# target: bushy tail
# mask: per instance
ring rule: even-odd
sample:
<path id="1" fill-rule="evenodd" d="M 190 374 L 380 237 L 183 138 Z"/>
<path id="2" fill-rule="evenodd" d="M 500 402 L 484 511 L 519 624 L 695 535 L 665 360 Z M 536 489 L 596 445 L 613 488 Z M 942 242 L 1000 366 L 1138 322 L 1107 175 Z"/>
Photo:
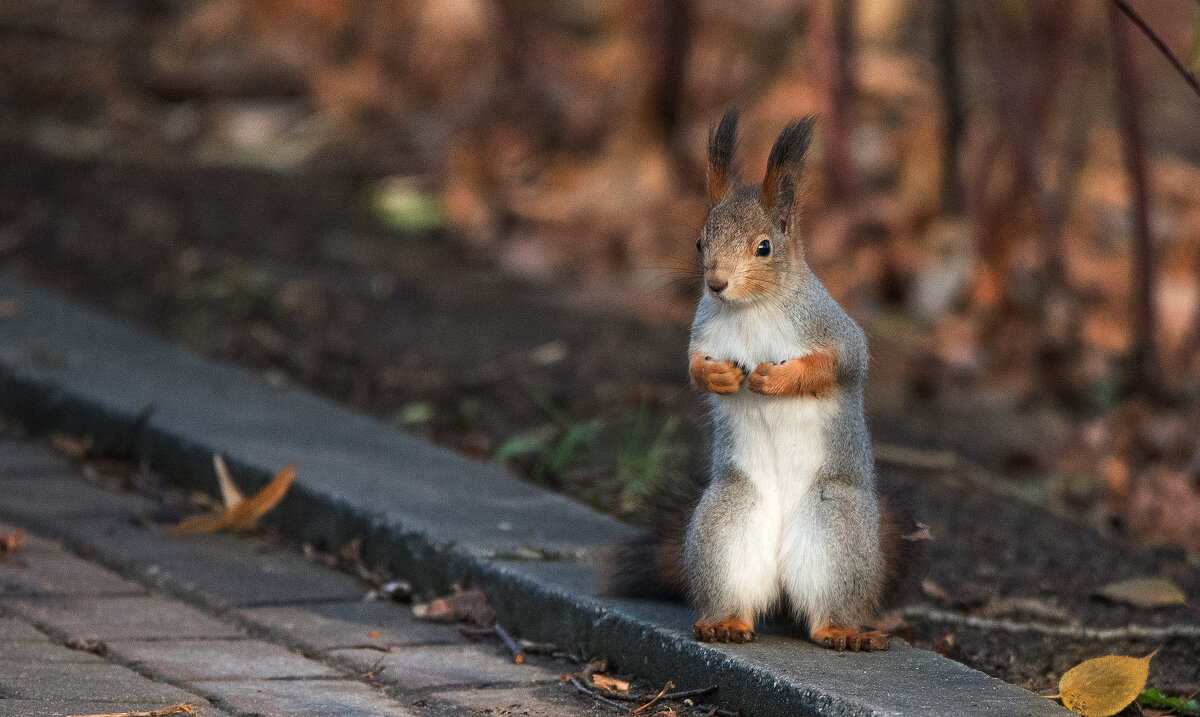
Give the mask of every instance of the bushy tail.
<path id="1" fill-rule="evenodd" d="M 656 490 L 648 499 L 637 520 L 644 533 L 617 546 L 606 564 L 604 588 L 606 594 L 623 597 L 647 598 L 682 602 L 686 596 L 686 576 L 683 557 L 684 543 L 688 523 L 704 488 L 699 479 L 694 477 L 679 480 Z"/>
<path id="2" fill-rule="evenodd" d="M 923 560 L 925 538 L 921 536 L 921 528 L 909 503 L 901 495 L 885 490 L 879 497 L 880 519 L 879 532 L 886 576 L 883 598 L 884 606 L 892 607 L 901 603 L 917 589 L 918 577 L 921 572 L 919 563 Z"/>
<path id="3" fill-rule="evenodd" d="M 705 487 L 698 478 L 689 478 L 662 487 L 650 496 L 638 522 L 644 533 L 617 545 L 607 561 L 604 578 L 604 593 L 613 596 L 679 601 L 686 599 L 686 576 L 683 557 L 684 544 L 688 523 Z M 889 605 L 899 604 L 916 589 L 916 578 L 920 573 L 919 565 L 924 553 L 920 530 L 915 515 L 904 495 L 885 489 L 880 496 L 880 538 L 886 573 L 884 604 Z"/>

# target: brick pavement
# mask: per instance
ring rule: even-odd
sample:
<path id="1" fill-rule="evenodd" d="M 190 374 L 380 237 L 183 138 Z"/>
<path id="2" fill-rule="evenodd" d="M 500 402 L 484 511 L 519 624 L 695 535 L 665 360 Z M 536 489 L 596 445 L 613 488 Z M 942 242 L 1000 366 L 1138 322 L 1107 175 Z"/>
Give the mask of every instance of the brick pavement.
<path id="1" fill-rule="evenodd" d="M 177 538 L 141 519 L 157 506 L 140 495 L 104 489 L 85 481 L 70 464 L 30 440 L 0 439 L 0 533 L 21 527 L 29 531 L 25 544 L 0 565 L 0 717 L 149 711 L 185 701 L 205 716 L 318 715 L 333 717 L 498 714 L 568 717 L 595 713 L 595 706 L 558 684 L 558 674 L 576 669 L 570 662 L 532 659 L 518 666 L 496 644 L 469 642 L 450 627 L 416 621 L 407 607 L 393 602 L 364 601 L 368 585 L 263 539 L 218 535 Z"/>

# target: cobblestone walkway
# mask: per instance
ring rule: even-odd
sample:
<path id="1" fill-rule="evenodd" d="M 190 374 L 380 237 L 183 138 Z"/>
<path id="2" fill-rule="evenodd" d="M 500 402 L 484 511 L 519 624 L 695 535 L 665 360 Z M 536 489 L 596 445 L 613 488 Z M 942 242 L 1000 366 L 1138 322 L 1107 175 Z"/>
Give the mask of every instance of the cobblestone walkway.
<path id="1" fill-rule="evenodd" d="M 28 531 L 24 545 L 0 562 L 0 717 L 135 712 L 188 702 L 202 715 L 317 715 L 335 717 L 378 715 L 520 715 L 568 717 L 595 713 L 591 704 L 558 684 L 558 674 L 576 669 L 570 663 L 531 659 L 518 666 L 498 647 L 466 640 L 450 627 L 415 621 L 409 608 L 394 602 L 363 601 L 370 586 L 263 539 L 214 535 L 180 539 L 140 520 L 159 506 L 138 495 L 106 490 L 87 482 L 65 461 L 34 441 L 0 440 L 0 534 L 18 527 Z"/>

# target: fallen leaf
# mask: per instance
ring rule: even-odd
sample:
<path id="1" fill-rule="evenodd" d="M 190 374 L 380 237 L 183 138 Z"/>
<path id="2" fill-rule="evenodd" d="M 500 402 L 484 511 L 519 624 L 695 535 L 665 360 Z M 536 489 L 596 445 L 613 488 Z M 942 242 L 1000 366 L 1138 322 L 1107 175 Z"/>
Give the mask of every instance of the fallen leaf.
<path id="1" fill-rule="evenodd" d="M 1186 605 L 1186 597 L 1180 588 L 1168 580 L 1161 578 L 1138 578 L 1109 584 L 1096 591 L 1098 595 L 1113 601 L 1126 603 L 1140 607 L 1153 607 L 1169 605 Z"/>
<path id="2" fill-rule="evenodd" d="M 595 687 L 612 692 L 627 693 L 631 683 L 613 677 L 601 674 L 592 674 L 592 681 Z"/>
<path id="3" fill-rule="evenodd" d="M 149 711 L 110 713 L 101 713 L 86 715 L 74 715 L 71 717 L 162 717 L 179 714 L 193 715 L 197 714 L 195 708 L 192 704 L 184 703 L 180 703 L 172 706 Z"/>
<path id="4" fill-rule="evenodd" d="M 0 299 L 0 318 L 9 318 L 17 316 L 20 312 L 20 307 L 19 302 L 15 299 Z"/>
<path id="5" fill-rule="evenodd" d="M 294 464 L 286 467 L 277 474 L 266 487 L 249 499 L 245 498 L 234 484 L 223 461 L 218 457 L 213 457 L 225 507 L 219 514 L 193 516 L 182 521 L 174 527 L 174 534 L 187 535 L 223 530 L 244 531 L 254 527 L 259 519 L 281 501 L 294 478 L 296 468 Z"/>
<path id="6" fill-rule="evenodd" d="M 50 438 L 51 448 L 68 458 L 75 460 L 81 460 L 86 458 L 94 446 L 94 438 L 89 435 L 78 438 L 55 432 Z"/>
<path id="7" fill-rule="evenodd" d="M 488 603 L 485 593 L 478 589 L 457 592 L 449 596 L 441 597 L 424 604 L 413 605 L 413 613 L 416 617 L 428 620 L 449 622 L 462 621 L 470 622 L 487 628 L 495 623 L 495 610 Z"/>
<path id="8" fill-rule="evenodd" d="M 373 630 L 368 633 L 368 637 L 374 639 L 374 638 L 378 638 L 380 634 L 378 630 Z"/>
<path id="9" fill-rule="evenodd" d="M 18 529 L 0 534 L 0 553 L 4 553 L 13 552 L 24 544 L 25 534 L 23 530 Z"/>
<path id="10" fill-rule="evenodd" d="M 1134 701 L 1143 690 L 1147 681 L 1150 661 L 1157 651 L 1142 658 L 1112 655 L 1087 660 L 1069 670 L 1060 678 L 1059 687 L 1061 699 L 1066 707 L 1085 717 L 1107 717 L 1120 711 Z"/>
<path id="11" fill-rule="evenodd" d="M 902 536 L 902 540 L 913 541 L 933 540 L 933 537 L 930 531 L 929 526 L 920 522 L 916 522 L 917 530 Z"/>

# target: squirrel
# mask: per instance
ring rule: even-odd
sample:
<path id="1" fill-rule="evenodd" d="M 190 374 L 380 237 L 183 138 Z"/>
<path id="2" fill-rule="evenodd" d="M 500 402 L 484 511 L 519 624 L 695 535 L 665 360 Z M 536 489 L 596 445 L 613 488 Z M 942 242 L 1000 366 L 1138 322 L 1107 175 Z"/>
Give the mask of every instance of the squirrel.
<path id="1" fill-rule="evenodd" d="M 795 220 L 799 181 L 814 122 L 810 116 L 786 125 L 770 151 L 764 178 L 760 186 L 741 186 L 732 170 L 739 114 L 731 109 L 709 135 L 707 189 L 711 207 L 696 246 L 704 285 L 690 333 L 689 377 L 707 396 L 714 428 L 711 470 L 701 495 L 665 495 L 658 502 L 674 503 L 657 513 L 650 533 L 623 547 L 609 576 L 609 591 L 628 597 L 664 597 L 685 591 L 700 614 L 692 633 L 699 642 L 753 642 L 755 619 L 784 605 L 817 644 L 837 650 L 870 651 L 889 649 L 889 635 L 862 627 L 871 620 L 889 583 L 895 584 L 905 548 L 896 523 L 877 497 L 871 443 L 864 415 L 863 387 L 869 361 L 865 334 L 809 268 Z"/>

